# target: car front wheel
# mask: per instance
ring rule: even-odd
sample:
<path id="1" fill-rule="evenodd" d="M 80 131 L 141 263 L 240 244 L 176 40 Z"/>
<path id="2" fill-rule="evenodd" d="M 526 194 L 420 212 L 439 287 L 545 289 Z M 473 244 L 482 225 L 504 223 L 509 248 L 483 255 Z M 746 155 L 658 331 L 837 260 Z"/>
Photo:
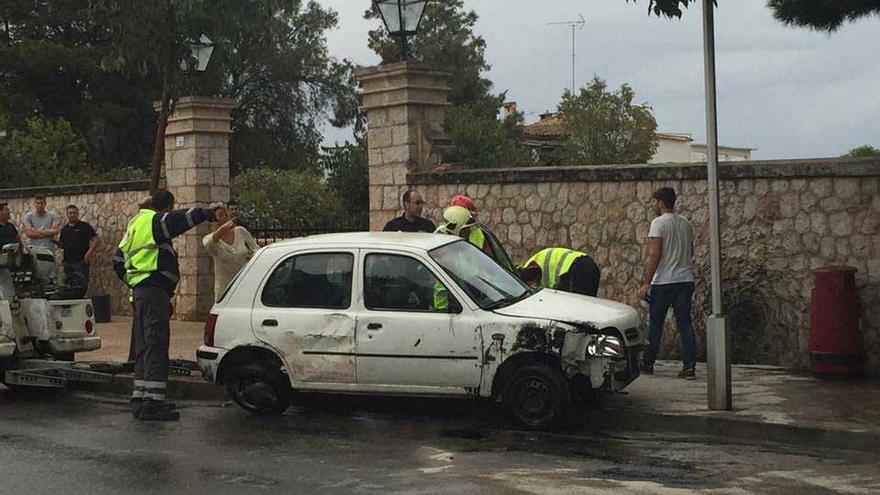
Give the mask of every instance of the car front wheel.
<path id="1" fill-rule="evenodd" d="M 502 400 L 514 420 L 526 427 L 532 429 L 546 429 L 557 423 L 565 411 L 569 403 L 570 399 L 567 385 L 564 378 L 560 373 L 545 366 L 537 365 L 526 365 L 515 371 L 507 382 L 502 395 Z"/>
<path id="2" fill-rule="evenodd" d="M 265 365 L 257 363 L 248 363 L 239 365 L 231 371 L 231 375 L 227 382 L 228 391 L 234 401 L 245 410 L 256 415 L 277 415 L 282 413 L 288 408 L 291 392 L 290 386 L 284 374 Z"/>

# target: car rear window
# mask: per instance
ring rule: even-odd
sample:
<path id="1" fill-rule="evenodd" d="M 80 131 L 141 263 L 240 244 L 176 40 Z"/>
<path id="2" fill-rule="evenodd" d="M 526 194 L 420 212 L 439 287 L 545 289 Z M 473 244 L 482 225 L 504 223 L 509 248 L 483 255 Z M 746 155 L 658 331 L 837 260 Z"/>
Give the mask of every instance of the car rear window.
<path id="1" fill-rule="evenodd" d="M 353 253 L 314 253 L 291 256 L 278 265 L 270 276 L 261 294 L 261 301 L 265 306 L 276 307 L 344 309 L 350 308 L 351 301 Z"/>

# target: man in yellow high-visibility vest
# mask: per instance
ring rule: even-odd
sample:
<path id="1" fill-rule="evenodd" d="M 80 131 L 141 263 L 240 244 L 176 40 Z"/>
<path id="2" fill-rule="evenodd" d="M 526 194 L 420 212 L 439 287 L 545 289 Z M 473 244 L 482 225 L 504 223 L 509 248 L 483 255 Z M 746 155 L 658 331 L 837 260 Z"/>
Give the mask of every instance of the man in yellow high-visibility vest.
<path id="1" fill-rule="evenodd" d="M 561 247 L 544 248 L 527 260 L 520 268 L 520 278 L 530 286 L 556 289 L 595 297 L 598 293 L 600 278 L 600 271 L 594 260 L 585 253 Z"/>
<path id="2" fill-rule="evenodd" d="M 153 194 L 149 207 L 140 209 L 137 215 L 129 222 L 126 232 L 113 257 L 114 272 L 131 290 L 133 297 L 133 323 L 136 350 L 134 390 L 131 401 L 133 415 L 140 420 L 173 421 L 179 419 L 179 413 L 164 401 L 168 370 L 168 350 L 170 334 L 171 300 L 179 279 L 179 269 L 177 255 L 171 244 L 172 239 L 203 222 L 214 220 L 213 210 L 202 208 L 194 208 L 172 211 L 174 206 L 174 196 L 166 190 L 158 190 Z"/>

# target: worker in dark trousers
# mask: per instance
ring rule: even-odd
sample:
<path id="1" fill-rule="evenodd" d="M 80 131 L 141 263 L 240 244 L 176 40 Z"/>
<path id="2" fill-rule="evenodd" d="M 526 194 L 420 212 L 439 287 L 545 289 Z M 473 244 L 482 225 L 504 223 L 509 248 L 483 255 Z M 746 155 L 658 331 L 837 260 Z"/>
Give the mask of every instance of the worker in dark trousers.
<path id="1" fill-rule="evenodd" d="M 133 290 L 133 321 L 136 349 L 134 390 L 131 401 L 133 415 L 140 420 L 174 421 L 179 419 L 179 414 L 165 400 L 169 358 L 170 320 L 172 312 L 171 300 L 179 279 L 179 269 L 177 255 L 171 244 L 172 239 L 201 223 L 214 220 L 214 211 L 204 208 L 194 208 L 172 211 L 174 206 L 174 196 L 166 190 L 158 190 L 153 194 L 150 207 L 141 209 L 136 217 L 129 222 L 126 232 L 113 258 L 115 273 Z"/>
<path id="2" fill-rule="evenodd" d="M 565 248 L 556 247 L 543 249 L 527 260 L 519 270 L 520 278 L 530 286 L 555 289 L 595 297 L 598 293 L 600 278 L 600 272 L 599 268 L 593 259 L 584 253 Z"/>

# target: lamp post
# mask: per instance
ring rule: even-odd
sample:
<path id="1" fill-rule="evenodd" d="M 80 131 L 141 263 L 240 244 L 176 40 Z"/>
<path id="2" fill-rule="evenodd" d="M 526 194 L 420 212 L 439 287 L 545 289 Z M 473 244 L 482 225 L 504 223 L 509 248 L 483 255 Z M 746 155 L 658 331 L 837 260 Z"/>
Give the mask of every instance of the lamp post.
<path id="1" fill-rule="evenodd" d="M 428 0 L 375 0 L 375 4 L 386 28 L 391 36 L 399 38 L 401 47 L 401 60 L 406 61 L 409 57 L 409 53 L 407 40 L 416 34 L 423 16 Z"/>
<path id="2" fill-rule="evenodd" d="M 707 381 L 708 405 L 710 410 L 732 410 L 730 332 L 728 319 L 723 313 L 721 277 L 721 247 L 720 230 L 717 137 L 717 119 L 715 70 L 714 1 L 706 0 L 703 4 L 703 27 L 707 138 L 707 168 L 709 215 L 710 259 L 712 296 L 712 313 L 707 319 Z"/>
<path id="3" fill-rule="evenodd" d="M 207 36 L 203 34 L 198 41 L 191 41 L 188 43 L 191 52 L 190 56 L 182 60 L 180 64 L 181 70 L 188 73 L 195 72 L 202 72 L 206 71 L 209 62 L 214 49 L 214 44 Z"/>
<path id="4" fill-rule="evenodd" d="M 155 192 L 158 188 L 161 172 L 161 166 L 164 160 L 164 139 L 169 117 L 174 111 L 169 79 L 174 68 L 174 60 L 168 60 L 164 66 L 161 101 L 154 144 L 154 151 L 150 182 L 150 189 L 151 193 Z M 206 70 L 214 49 L 214 43 L 204 33 L 197 41 L 189 40 L 190 56 L 181 60 L 179 66 L 184 73 L 197 72 L 202 72 Z"/>

